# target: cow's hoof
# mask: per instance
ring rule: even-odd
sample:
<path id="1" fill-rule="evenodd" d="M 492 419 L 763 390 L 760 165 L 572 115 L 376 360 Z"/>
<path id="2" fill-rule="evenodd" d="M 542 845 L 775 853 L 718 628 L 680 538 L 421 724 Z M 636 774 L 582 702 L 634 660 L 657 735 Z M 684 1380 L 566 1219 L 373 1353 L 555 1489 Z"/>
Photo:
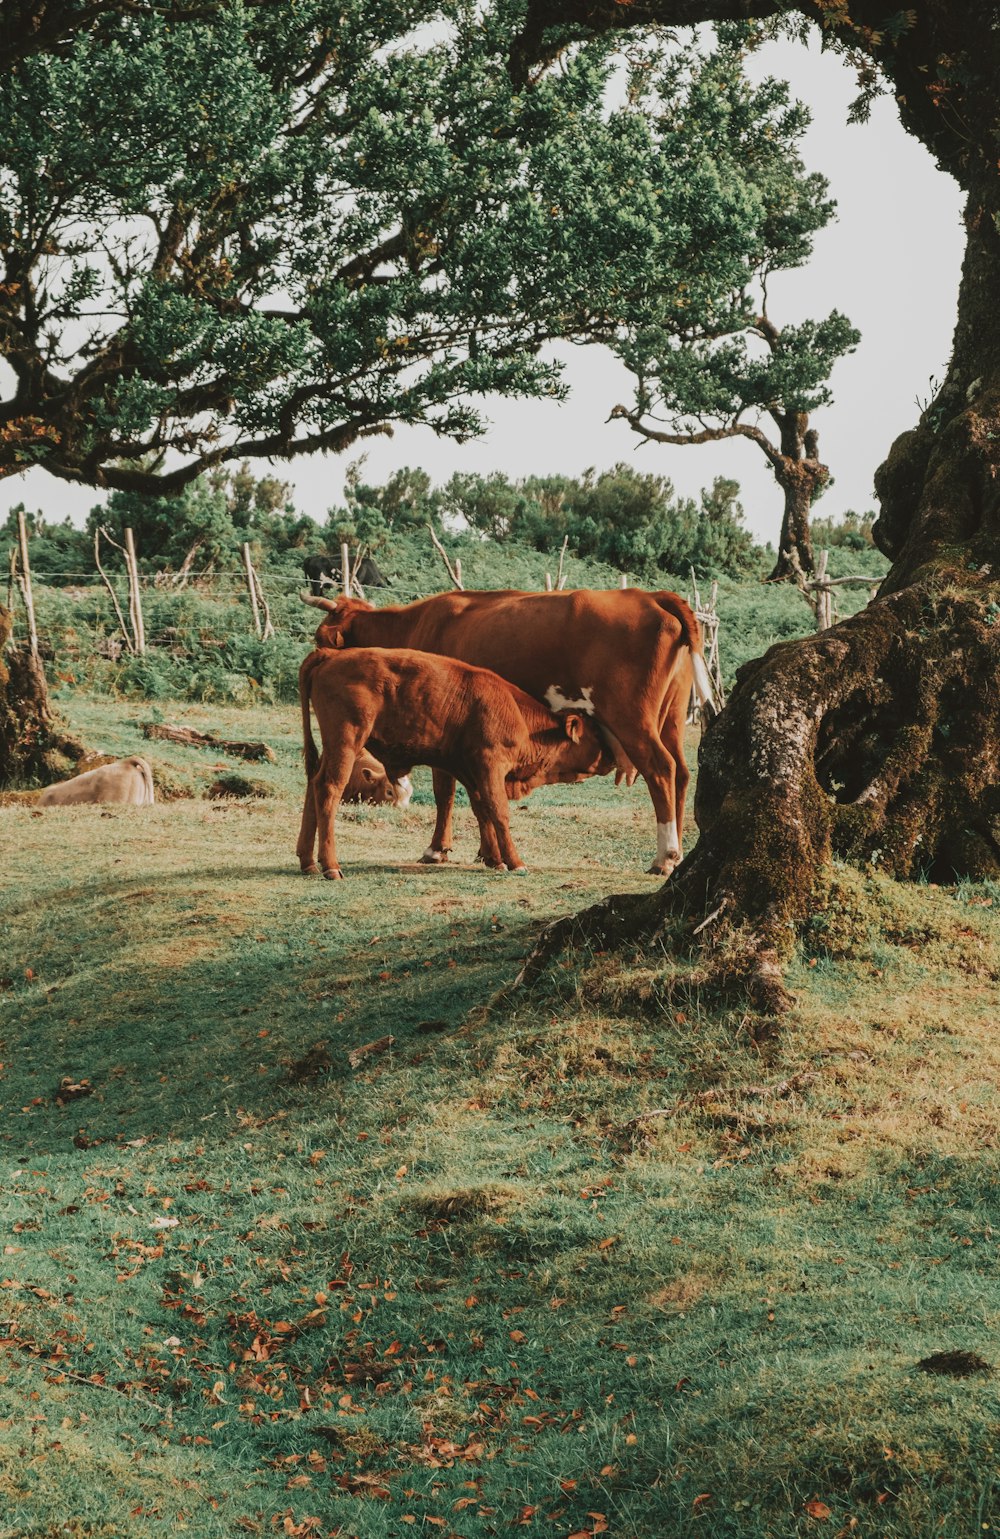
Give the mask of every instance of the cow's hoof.
<path id="1" fill-rule="evenodd" d="M 317 864 L 313 863 L 301 867 L 301 874 L 304 876 L 317 876 L 321 874 L 320 868 Z"/>
<path id="2" fill-rule="evenodd" d="M 508 868 L 511 874 L 517 876 L 528 876 L 528 869 L 526 866 L 522 865 L 512 868 Z"/>
<path id="3" fill-rule="evenodd" d="M 419 863 L 431 865 L 446 863 L 451 852 L 450 848 L 438 850 L 432 847 L 428 847 L 424 852 L 419 859 Z"/>
<path id="4" fill-rule="evenodd" d="M 656 861 L 648 869 L 648 874 L 660 876 L 665 878 L 671 876 L 680 861 L 679 857 L 668 859 L 661 863 Z"/>
<path id="5" fill-rule="evenodd" d="M 323 870 L 322 874 L 325 879 L 333 881 L 343 880 L 343 873 L 339 867 L 331 867 Z"/>

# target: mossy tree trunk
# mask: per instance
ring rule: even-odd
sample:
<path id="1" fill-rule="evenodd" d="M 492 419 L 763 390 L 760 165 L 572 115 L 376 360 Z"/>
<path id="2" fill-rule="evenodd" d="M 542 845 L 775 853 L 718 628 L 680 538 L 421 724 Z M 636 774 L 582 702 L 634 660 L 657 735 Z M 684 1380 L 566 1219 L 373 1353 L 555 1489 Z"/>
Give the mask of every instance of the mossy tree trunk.
<path id="1" fill-rule="evenodd" d="M 874 537 L 895 562 L 875 601 L 859 614 L 814 638 L 778 646 L 742 669 L 729 705 L 705 737 L 695 806 L 702 839 L 679 873 L 679 888 L 692 900 L 748 917 L 773 940 L 805 914 L 817 868 L 834 851 L 871 861 L 898 877 L 1000 876 L 1000 435 L 1000 200 L 995 176 L 972 191 L 967 212 L 969 243 L 963 273 L 953 358 L 946 381 L 916 428 L 898 439 L 876 477 L 881 510 Z"/>
<path id="2" fill-rule="evenodd" d="M 875 479 L 881 510 L 874 539 L 894 564 L 873 604 L 819 636 L 780 645 L 741 669 L 728 705 L 704 737 L 695 810 L 701 835 L 695 848 L 657 898 L 627 910 L 631 938 L 677 912 L 708 916 L 749 940 L 765 960 L 785 951 L 809 908 L 820 869 L 834 851 L 872 863 L 900 878 L 1000 877 L 1000 174 L 1000 4 L 916 0 L 892 36 L 883 26 L 885 5 L 852 0 L 846 5 L 745 3 L 741 0 L 651 0 L 628 9 L 585 0 L 545 0 L 532 6 L 521 49 L 543 49 L 556 18 L 578 27 L 767 16 L 790 8 L 823 22 L 828 34 L 876 60 L 891 81 L 904 125 L 965 188 L 967 241 L 951 363 L 943 386 L 914 429 L 897 439 Z M 620 901 L 613 922 L 623 932 Z"/>

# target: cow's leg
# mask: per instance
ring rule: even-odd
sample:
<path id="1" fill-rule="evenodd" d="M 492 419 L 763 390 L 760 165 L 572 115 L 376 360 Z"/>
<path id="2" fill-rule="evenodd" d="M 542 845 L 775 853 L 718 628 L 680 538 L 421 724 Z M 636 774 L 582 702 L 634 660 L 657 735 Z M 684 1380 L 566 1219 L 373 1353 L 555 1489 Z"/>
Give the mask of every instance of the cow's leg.
<path id="1" fill-rule="evenodd" d="M 487 865 L 505 865 L 509 871 L 522 872 L 527 870 L 514 844 L 510 828 L 505 776 L 500 773 L 484 773 L 478 782 L 478 793 L 473 805 L 480 823 L 482 853 Z M 500 861 L 493 860 L 493 845 L 496 844 Z"/>
<path id="2" fill-rule="evenodd" d="M 687 706 L 690 695 L 690 686 L 683 682 L 674 689 L 668 691 L 662 706 L 659 727 L 659 737 L 665 751 L 675 764 L 675 794 L 677 834 L 679 857 L 683 856 L 684 821 L 686 795 L 691 776 L 684 755 L 684 735 L 687 717 Z"/>
<path id="3" fill-rule="evenodd" d="M 315 861 L 314 852 L 317 828 L 316 807 L 316 798 L 313 781 L 307 780 L 302 816 L 296 850 L 302 874 L 307 875 L 320 875 L 320 870 Z"/>
<path id="4" fill-rule="evenodd" d="M 453 849 L 453 835 L 452 824 L 456 785 L 454 777 L 435 767 L 432 772 L 432 777 L 436 808 L 436 823 L 430 844 L 420 858 L 420 863 L 437 864 L 446 862 Z"/>
<path id="5" fill-rule="evenodd" d="M 493 869 L 503 869 L 505 865 L 500 849 L 493 821 L 479 793 L 467 787 L 472 809 L 477 821 L 480 837 L 480 843 L 476 860 Z"/>
<path id="6" fill-rule="evenodd" d="M 358 746 L 344 740 L 332 752 L 324 749 L 317 772 L 311 784 L 314 799 L 318 841 L 318 860 L 323 876 L 331 880 L 341 880 L 343 875 L 337 860 L 335 841 L 335 821 L 338 808 L 356 759 Z"/>
<path id="7" fill-rule="evenodd" d="M 657 828 L 657 845 L 656 856 L 649 870 L 653 874 L 668 876 L 681 859 L 680 831 L 678 821 L 678 785 L 681 780 L 686 792 L 687 778 L 686 768 L 681 772 L 683 759 L 675 756 L 662 741 L 655 726 L 650 722 L 648 732 L 642 737 L 623 734 L 621 740 L 626 752 L 646 782 L 655 812 Z M 683 795 L 680 801 L 682 811 Z"/>
<path id="8" fill-rule="evenodd" d="M 683 847 L 685 804 L 687 790 L 690 780 L 690 773 L 681 750 L 675 756 L 676 775 L 675 780 L 675 790 L 678 844 L 679 855 L 683 857 Z"/>

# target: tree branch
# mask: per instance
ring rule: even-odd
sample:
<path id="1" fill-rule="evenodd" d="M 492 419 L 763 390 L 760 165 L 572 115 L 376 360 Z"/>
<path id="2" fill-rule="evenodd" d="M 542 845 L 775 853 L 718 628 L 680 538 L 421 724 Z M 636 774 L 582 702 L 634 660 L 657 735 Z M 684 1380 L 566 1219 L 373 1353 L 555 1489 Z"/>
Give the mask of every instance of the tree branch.
<path id="1" fill-rule="evenodd" d="M 647 440 L 674 445 L 685 445 L 719 441 L 736 437 L 745 437 L 756 443 L 776 469 L 783 467 L 785 456 L 773 446 L 760 429 L 748 424 L 734 423 L 718 428 L 704 428 L 698 432 L 686 433 L 670 433 L 655 429 L 644 423 L 639 414 L 631 412 L 622 405 L 615 405 L 607 420 L 625 420 L 636 433 Z"/>

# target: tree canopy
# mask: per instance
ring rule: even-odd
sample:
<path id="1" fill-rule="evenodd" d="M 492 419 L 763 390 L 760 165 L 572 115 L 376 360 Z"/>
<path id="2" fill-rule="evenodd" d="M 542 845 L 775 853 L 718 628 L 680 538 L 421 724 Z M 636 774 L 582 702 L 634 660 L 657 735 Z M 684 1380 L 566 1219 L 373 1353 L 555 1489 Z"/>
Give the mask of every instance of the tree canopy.
<path id="1" fill-rule="evenodd" d="M 574 45 L 518 86 L 505 67 L 522 7 L 499 0 L 486 11 L 467 0 L 302 0 L 294 6 L 262 3 L 91 5 L 52 2 L 39 13 L 32 48 L 7 48 L 0 98 L 7 131 L 0 163 L 0 388 L 0 474 L 38 464 L 71 481 L 173 495 L 205 469 L 229 461 L 345 448 L 400 421 L 464 440 L 483 427 L 473 399 L 493 393 L 539 396 L 561 392 L 558 370 L 539 353 L 548 339 L 608 340 L 651 294 L 690 296 L 721 311 L 747 274 L 748 252 L 767 245 L 781 219 L 773 201 L 747 186 L 748 167 L 723 142 L 711 86 L 688 95 L 687 138 L 705 148 L 682 156 L 680 125 L 663 133 L 650 112 L 653 49 L 622 65 L 612 37 Z M 787 140 L 792 165 L 797 118 L 764 91 L 745 101 L 746 135 Z M 627 100 L 612 104 L 614 70 L 627 79 Z"/>
<path id="2" fill-rule="evenodd" d="M 835 209 L 824 177 L 806 172 L 798 145 L 809 116 L 802 104 L 790 101 L 787 85 L 770 79 L 754 88 L 741 69 L 747 29 L 725 26 L 713 51 L 704 58 L 693 45 L 672 53 L 661 67 L 651 111 L 657 142 L 675 177 L 699 187 L 723 175 L 743 185 L 762 211 L 748 225 L 742 264 L 709 286 L 684 281 L 650 290 L 612 345 L 636 380 L 633 402 L 616 405 L 612 413 L 648 441 L 683 446 L 743 437 L 765 454 L 785 499 L 774 577 L 787 575 L 793 564 L 812 569 L 808 512 L 829 481 L 829 470 L 820 460 L 813 411 L 831 400 L 828 377 L 837 359 L 856 345 L 860 335 L 836 309 L 823 319 L 778 327 L 769 314 L 768 291 L 776 274 L 801 266 L 810 256 L 814 234 L 828 223 Z"/>

